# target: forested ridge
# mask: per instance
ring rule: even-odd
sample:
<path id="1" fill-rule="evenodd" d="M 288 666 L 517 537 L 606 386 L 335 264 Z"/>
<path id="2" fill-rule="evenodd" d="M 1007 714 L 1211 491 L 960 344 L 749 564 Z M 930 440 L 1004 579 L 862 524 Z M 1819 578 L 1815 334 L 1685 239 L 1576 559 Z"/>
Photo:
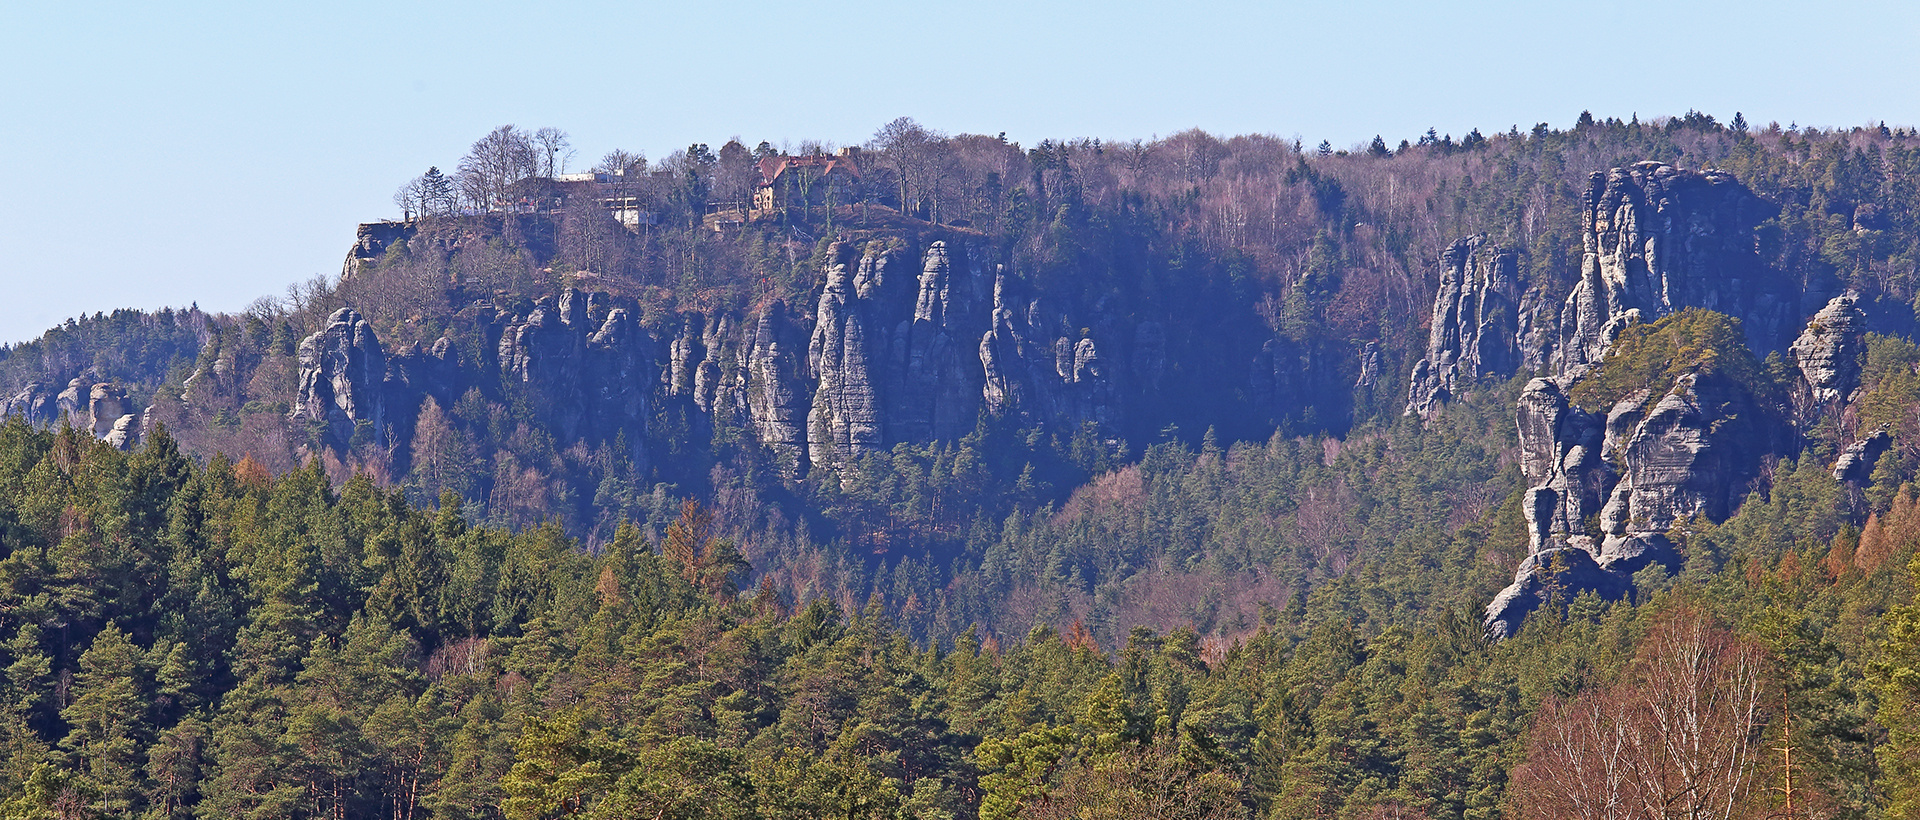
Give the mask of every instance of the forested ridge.
<path id="1" fill-rule="evenodd" d="M 1252 634 L 1231 644 L 1142 628 L 1107 646 L 1081 627 L 1037 627 L 1017 641 L 981 640 L 970 630 L 946 647 L 913 640 L 876 601 L 850 612 L 827 600 L 789 602 L 770 586 L 740 591 L 745 566 L 697 504 L 684 507 L 659 544 L 625 526 L 595 555 L 550 525 L 516 533 L 466 524 L 456 498 L 423 510 L 359 477 L 335 491 L 317 466 L 271 478 L 255 462 L 194 464 L 163 433 L 126 455 L 70 431 L 43 433 L 14 421 L 0 429 L 0 507 L 5 514 L 5 811 L 14 816 L 1082 816 L 1572 816 L 1536 783 L 1568 781 L 1555 756 L 1581 756 L 1579 739 L 1555 739 L 1601 698 L 1701 714 L 1707 723 L 1732 719 L 1715 700 L 1741 696 L 1724 665 L 1743 652 L 1755 722 L 1708 727 L 1743 743 L 1745 781 L 1712 781 L 1745 817 L 1781 807 L 1779 745 L 1792 746 L 1802 816 L 1873 816 L 1911 804 L 1916 623 L 1909 570 L 1920 503 L 1903 493 L 1861 533 L 1835 523 L 1833 488 L 1823 470 L 1784 468 L 1774 496 L 1693 537 L 1687 570 L 1637 605 L 1584 598 L 1500 644 L 1484 640 L 1470 599 L 1429 586 L 1472 556 L 1374 563 L 1265 613 Z M 1791 537 L 1825 525 L 1836 532 L 1829 544 Z M 1674 791 L 1672 762 L 1642 750 Z M 1668 679 L 1678 672 L 1708 679 L 1697 692 Z M 1419 618 L 1383 605 L 1427 601 Z M 1501 527 L 1498 510 L 1462 530 Z"/>
<path id="2" fill-rule="evenodd" d="M 1920 287 L 1920 137 L 1907 128 L 1765 128 L 1695 114 L 1314 149 L 1268 137 L 1180 134 L 1149 143 L 1011 142 L 890 123 L 862 150 L 695 145 L 655 163 L 617 151 L 594 168 L 612 199 L 566 195 L 559 131 L 489 133 L 452 174 L 434 169 L 396 196 L 410 219 L 350 254 L 348 276 L 310 281 L 237 315 L 126 311 L 75 320 L 0 354 L 10 417 L 0 429 L 0 670 L 6 754 L 0 813 L 49 817 L 1920 817 L 1920 564 L 1920 350 L 1910 339 Z M 1740 320 L 1697 308 L 1627 326 L 1567 393 L 1587 413 L 1647 413 L 1671 383 L 1730 385 L 1749 401 L 1723 428 L 1755 431 L 1731 506 L 1672 526 L 1675 565 L 1636 573 L 1621 596 L 1554 587 L 1511 639 L 1489 639 L 1483 611 L 1529 553 L 1528 489 L 1514 423 L 1528 368 L 1463 380 L 1438 411 L 1414 416 L 1407 398 L 1448 248 L 1469 235 L 1498 246 L 1537 303 L 1556 306 L 1577 287 L 1591 174 L 1646 160 L 1725 171 L 1766 205 L 1750 241 L 1797 330 L 1833 294 L 1859 300 L 1858 347 L 1833 347 L 1855 389 L 1817 405 L 1796 351 L 1752 349 Z M 740 210 L 757 172 L 798 156 L 859 162 L 859 179 L 780 190 L 781 207 Z M 103 442 L 94 381 L 124 390 L 143 435 L 123 452 Z M 865 343 L 875 389 L 850 405 L 831 370 Z M 907 368 L 979 347 L 969 382 Z M 927 395 L 941 409 L 918 421 L 900 409 Z"/>

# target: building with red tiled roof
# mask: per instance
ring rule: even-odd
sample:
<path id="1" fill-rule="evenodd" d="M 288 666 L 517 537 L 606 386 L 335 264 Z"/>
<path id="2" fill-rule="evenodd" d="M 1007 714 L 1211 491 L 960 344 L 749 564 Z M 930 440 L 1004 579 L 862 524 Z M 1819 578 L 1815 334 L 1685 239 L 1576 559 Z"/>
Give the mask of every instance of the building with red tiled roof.
<path id="1" fill-rule="evenodd" d="M 859 149 L 849 147 L 834 155 L 784 156 L 764 157 L 758 164 L 761 179 L 754 193 L 754 210 L 771 211 L 792 206 L 813 206 L 834 203 L 848 204 L 855 200 L 854 189 L 860 178 Z"/>

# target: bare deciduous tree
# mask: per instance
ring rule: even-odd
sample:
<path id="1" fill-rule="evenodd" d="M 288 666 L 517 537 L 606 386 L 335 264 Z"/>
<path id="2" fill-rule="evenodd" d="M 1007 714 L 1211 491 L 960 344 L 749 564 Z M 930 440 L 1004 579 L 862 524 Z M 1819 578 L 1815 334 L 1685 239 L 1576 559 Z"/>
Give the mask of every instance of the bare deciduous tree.
<path id="1" fill-rule="evenodd" d="M 942 153 L 939 148 L 946 135 L 925 128 L 909 117 L 900 117 L 881 127 L 875 134 L 874 144 L 881 151 L 885 161 L 898 175 L 900 204 L 902 213 L 913 213 L 916 203 L 931 199 Z"/>
<path id="2" fill-rule="evenodd" d="M 398 188 L 393 195 L 392 201 L 401 211 L 403 220 L 411 221 L 416 215 L 425 213 L 424 200 L 424 177 L 415 177 Z"/>
<path id="3" fill-rule="evenodd" d="M 634 176 L 644 173 L 647 167 L 647 160 L 643 153 L 631 153 L 621 149 L 616 149 L 606 153 L 594 170 L 611 175 Z"/>
<path id="4" fill-rule="evenodd" d="M 1722 819 L 1743 815 L 1759 798 L 1753 786 L 1760 745 L 1762 687 L 1770 671 L 1762 649 L 1718 626 L 1700 609 L 1682 606 L 1664 614 L 1641 642 L 1629 677 L 1604 689 L 1585 693 L 1569 702 L 1548 701 L 1537 715 L 1529 741 L 1527 762 L 1515 772 L 1511 787 L 1523 818 Z"/>
<path id="5" fill-rule="evenodd" d="M 458 165 L 460 191 L 470 204 L 483 210 L 498 208 L 509 200 L 514 185 L 524 179 L 540 172 L 540 160 L 532 139 L 527 133 L 510 124 L 498 127 L 474 143 L 468 155 Z"/>
<path id="6" fill-rule="evenodd" d="M 540 151 L 543 162 L 542 174 L 551 177 L 564 173 L 566 162 L 574 156 L 575 152 L 571 147 L 567 133 L 555 127 L 543 127 L 534 132 L 532 139 Z"/>

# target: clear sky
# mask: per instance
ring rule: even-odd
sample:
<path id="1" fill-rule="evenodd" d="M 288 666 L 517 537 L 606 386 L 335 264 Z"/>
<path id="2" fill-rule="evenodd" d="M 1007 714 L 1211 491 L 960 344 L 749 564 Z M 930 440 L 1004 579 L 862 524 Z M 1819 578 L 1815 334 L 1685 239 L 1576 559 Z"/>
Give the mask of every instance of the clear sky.
<path id="1" fill-rule="evenodd" d="M 1002 133 L 1030 145 L 1047 138 L 1149 139 L 1197 126 L 1218 134 L 1261 132 L 1350 147 L 1380 133 L 1392 144 L 1434 127 L 1456 135 L 1543 122 L 1566 128 L 1584 108 L 1601 117 L 1678 115 L 1695 108 L 1721 118 L 1827 126 L 1920 125 L 1920 3 L 1882 2 L 1456 0 L 1452 2 L 1008 2 L 670 3 L 636 2 L 25 2 L 0 3 L 0 342 L 24 341 L 70 316 L 119 307 L 237 309 L 316 274 L 335 275 L 358 222 L 397 215 L 392 190 L 430 165 L 453 166 L 473 140 L 497 125 L 558 126 L 572 134 L 578 168 L 619 147 L 658 159 L 693 142 L 865 141 L 882 123 L 904 114 L 943 132 Z"/>

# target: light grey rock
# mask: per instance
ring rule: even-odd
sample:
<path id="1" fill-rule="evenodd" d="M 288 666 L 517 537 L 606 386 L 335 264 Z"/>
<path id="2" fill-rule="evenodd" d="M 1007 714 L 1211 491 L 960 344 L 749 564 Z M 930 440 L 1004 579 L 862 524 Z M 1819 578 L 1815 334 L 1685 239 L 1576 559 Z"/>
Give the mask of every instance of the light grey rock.
<path id="1" fill-rule="evenodd" d="M 1619 456 L 1625 467 L 1601 514 L 1601 525 L 1609 543 L 1617 539 L 1666 531 L 1698 515 L 1717 521 L 1726 517 L 1741 479 L 1735 449 L 1755 443 L 1738 441 L 1728 435 L 1737 428 L 1731 422 L 1742 413 L 1758 413 L 1722 379 L 1701 380 L 1694 374 L 1685 374 L 1633 429 L 1620 448 Z"/>
<path id="2" fill-rule="evenodd" d="M 774 452 L 789 477 L 804 472 L 808 463 L 807 420 L 811 385 L 804 378 L 801 346 L 789 337 L 790 322 L 784 304 L 776 301 L 758 318 L 748 359 L 746 394 L 750 420 L 760 441 Z"/>
<path id="3" fill-rule="evenodd" d="M 1521 468 L 1528 487 L 1523 504 L 1533 554 L 1569 549 L 1586 552 L 1610 581 L 1595 577 L 1566 588 L 1572 594 L 1592 590 L 1607 595 L 1632 588 L 1633 575 L 1656 564 L 1674 572 L 1681 558 L 1664 534 L 1698 517 L 1717 522 L 1728 515 L 1757 468 L 1759 454 L 1772 451 L 1775 441 L 1765 410 L 1755 405 L 1746 390 L 1725 375 L 1684 373 L 1649 407 L 1650 392 L 1638 391 L 1615 403 L 1603 417 L 1583 411 L 1568 401 L 1562 379 L 1537 378 L 1524 390 L 1517 414 L 1521 447 Z M 1520 578 L 1498 601 L 1501 612 L 1531 611 L 1539 600 L 1517 600 L 1533 594 Z M 1489 609 L 1488 628 L 1494 634 L 1509 634 L 1518 623 L 1497 624 L 1506 616 Z"/>
<path id="4" fill-rule="evenodd" d="M 889 441 L 920 441 L 955 438 L 971 430 L 983 397 L 984 369 L 976 362 L 968 361 L 974 353 L 962 340 L 970 340 L 984 316 L 977 306 L 981 289 L 976 281 L 979 277 L 962 255 L 952 252 L 945 241 L 934 241 L 924 255 L 912 317 L 899 323 L 892 339 L 889 360 L 885 430 Z M 877 285 L 864 292 L 877 297 Z"/>
<path id="5" fill-rule="evenodd" d="M 102 439 L 110 446 L 123 451 L 130 451 L 139 444 L 141 429 L 141 416 L 129 413 L 116 419 L 108 432 Z"/>
<path id="6" fill-rule="evenodd" d="M 303 340 L 298 349 L 300 379 L 291 414 L 293 418 L 323 422 L 336 442 L 342 444 L 350 441 L 358 424 L 367 423 L 379 430 L 384 420 L 383 385 L 386 373 L 386 358 L 370 325 L 352 308 L 342 308 L 330 316 L 327 327 Z"/>
<path id="7" fill-rule="evenodd" d="M 0 416 L 19 416 L 30 424 L 39 427 L 50 427 L 58 423 L 61 412 L 57 392 L 48 384 L 36 381 L 27 383 L 20 392 L 8 399 L 0 409 Z"/>
<path id="8" fill-rule="evenodd" d="M 88 411 L 88 404 L 90 397 L 90 382 L 83 377 L 76 377 L 69 382 L 65 388 L 58 393 L 55 399 L 59 421 L 77 428 L 86 429 L 91 428 L 91 421 Z"/>
<path id="9" fill-rule="evenodd" d="M 1125 423 L 1125 409 L 1120 401 L 1121 379 L 1129 360 L 1123 357 L 1111 366 L 1092 332 L 1077 337 L 1044 333 L 1047 327 L 1073 327 L 1064 315 L 1052 314 L 1037 299 L 1027 303 L 1024 312 L 1014 309 L 1008 280 L 1003 275 L 996 283 L 991 329 L 983 336 L 978 355 L 986 379 L 981 392 L 987 409 L 994 414 L 1014 413 L 1027 420 L 1077 427 L 1090 421 L 1110 433 Z M 1164 364 L 1164 352 L 1149 348 L 1143 360 L 1136 351 L 1135 366 L 1153 372 Z M 1146 332 L 1149 346 L 1165 336 L 1157 327 Z"/>
<path id="10" fill-rule="evenodd" d="M 1362 403 L 1370 403 L 1377 388 L 1383 366 L 1382 352 L 1377 342 L 1367 341 L 1362 344 L 1358 356 L 1358 372 L 1354 384 L 1356 396 Z"/>
<path id="11" fill-rule="evenodd" d="M 506 317 L 496 353 L 502 383 L 516 388 L 561 442 L 614 439 L 623 432 L 636 463 L 643 460 L 642 442 L 647 431 L 651 400 L 648 387 L 654 380 L 650 338 L 636 326 L 625 309 L 605 310 L 606 303 L 574 289 L 566 289 L 557 299 L 543 298 L 523 317 Z M 594 306 L 604 310 L 604 318 L 595 323 Z M 699 397 L 700 380 L 695 378 L 692 391 Z"/>
<path id="12" fill-rule="evenodd" d="M 116 423 L 133 411 L 125 391 L 111 383 L 96 383 L 90 387 L 88 405 L 88 429 L 95 438 L 105 439 L 115 428 Z"/>
<path id="13" fill-rule="evenodd" d="M 1458 239 L 1441 254 L 1441 282 L 1435 299 L 1426 356 L 1414 367 L 1406 413 L 1430 419 L 1446 401 L 1482 379 L 1511 377 L 1521 365 L 1520 307 L 1523 291 L 1518 272 L 1518 253 L 1512 249 L 1487 243 L 1484 234 Z"/>
<path id="14" fill-rule="evenodd" d="M 1834 298 L 1814 316 L 1790 347 L 1790 352 L 1803 377 L 1808 416 L 1817 408 L 1843 402 L 1849 398 L 1858 384 L 1866 327 L 1865 313 L 1859 306 L 1859 294 L 1849 291 Z"/>
<path id="15" fill-rule="evenodd" d="M 669 396 L 693 396 L 695 372 L 705 356 L 705 350 L 700 340 L 703 335 L 704 319 L 696 314 L 690 314 L 684 318 L 679 332 L 669 344 L 668 366 L 665 370 L 666 391 Z"/>
<path id="16" fill-rule="evenodd" d="M 1606 421 L 1571 404 L 1560 381 L 1544 377 L 1530 380 L 1518 401 L 1517 420 L 1521 469 L 1528 488 L 1521 508 L 1529 530 L 1529 552 L 1538 552 L 1573 536 L 1588 535 L 1586 521 L 1598 511 L 1614 478 L 1611 465 L 1602 456 Z"/>
<path id="17" fill-rule="evenodd" d="M 853 283 L 853 274 L 844 262 L 832 262 L 815 314 L 816 323 L 808 345 L 808 365 L 818 381 L 808 418 L 809 461 L 814 464 L 842 464 L 881 447 L 880 402 L 876 393 L 875 362 L 868 341 L 878 335 Z M 838 260 L 847 250 L 836 243 L 830 258 Z"/>
<path id="18" fill-rule="evenodd" d="M 1516 572 L 1514 582 L 1495 597 L 1486 610 L 1484 623 L 1489 635 L 1503 640 L 1517 633 L 1526 617 L 1543 606 L 1554 602 L 1563 603 L 1584 592 L 1593 592 L 1608 600 L 1620 600 L 1631 588 L 1618 574 L 1603 569 L 1589 551 L 1578 547 L 1564 546 L 1540 551 L 1523 559 Z"/>
<path id="19" fill-rule="evenodd" d="M 1859 486 L 1868 482 L 1881 456 L 1891 447 L 1892 438 L 1886 431 L 1877 431 L 1852 443 L 1844 449 L 1833 467 L 1832 474 L 1836 480 Z"/>
<path id="20" fill-rule="evenodd" d="M 988 411 L 995 415 L 1008 415 L 1030 405 L 1032 401 L 1025 365 L 1031 356 L 1031 346 L 1007 301 L 1005 273 L 997 273 L 993 293 L 990 329 L 982 335 L 978 353 L 982 366 L 984 381 L 982 391 L 983 401 Z"/>
<path id="21" fill-rule="evenodd" d="M 1685 171 L 1657 162 L 1643 162 L 1592 175 L 1583 210 L 1583 255 L 1580 277 L 1560 314 L 1561 338 L 1552 356 L 1555 373 L 1577 377 L 1598 364 L 1621 331 L 1635 321 L 1652 321 L 1690 306 L 1711 309 L 1740 318 L 1754 347 L 1764 352 L 1780 349 L 1798 303 L 1799 288 L 1762 264 L 1754 249 L 1754 227 L 1777 211 L 1731 175 L 1716 171 Z"/>

